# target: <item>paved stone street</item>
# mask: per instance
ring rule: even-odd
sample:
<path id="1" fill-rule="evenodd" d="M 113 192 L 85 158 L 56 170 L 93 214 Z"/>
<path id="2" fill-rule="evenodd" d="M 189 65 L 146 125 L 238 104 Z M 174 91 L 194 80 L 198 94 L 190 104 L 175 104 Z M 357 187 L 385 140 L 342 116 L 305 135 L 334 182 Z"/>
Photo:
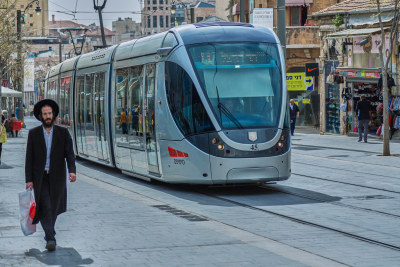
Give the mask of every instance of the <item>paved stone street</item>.
<path id="1" fill-rule="evenodd" d="M 25 237 L 21 232 L 18 215 L 18 192 L 24 191 L 24 161 L 27 130 L 23 130 L 23 137 L 10 139 L 3 147 L 2 165 L 0 169 L 0 266 L 399 266 L 400 260 L 400 163 L 400 157 L 381 157 L 382 140 L 373 139 L 367 144 L 356 142 L 358 138 L 297 132 L 293 139 L 292 176 L 288 181 L 260 186 L 198 187 L 145 182 L 122 174 L 117 170 L 101 166 L 82 160 L 77 161 L 77 183 L 68 183 L 68 212 L 59 216 L 56 225 L 57 250 L 51 254 L 45 250 L 44 234 L 39 224 L 35 234 Z M 400 143 L 391 143 L 392 153 L 400 154 Z M 33 118 L 26 118 L 28 128 L 38 124 Z"/>

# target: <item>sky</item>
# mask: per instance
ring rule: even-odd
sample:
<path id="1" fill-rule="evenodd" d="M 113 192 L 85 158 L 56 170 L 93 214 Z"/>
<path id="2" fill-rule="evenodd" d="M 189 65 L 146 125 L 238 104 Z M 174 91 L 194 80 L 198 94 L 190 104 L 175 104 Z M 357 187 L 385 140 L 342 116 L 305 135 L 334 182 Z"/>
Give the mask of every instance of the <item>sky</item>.
<path id="1" fill-rule="evenodd" d="M 49 20 L 51 20 L 54 13 L 55 17 L 55 20 L 71 20 L 78 23 L 88 25 L 94 22 L 98 25 L 100 25 L 99 16 L 94 7 L 93 0 L 49 0 Z M 102 12 L 104 26 L 112 31 L 112 21 L 118 20 L 119 17 L 124 18 L 130 17 L 137 22 L 140 22 L 140 0 L 107 0 L 106 5 Z M 105 0 L 95 0 L 100 6 Z"/>

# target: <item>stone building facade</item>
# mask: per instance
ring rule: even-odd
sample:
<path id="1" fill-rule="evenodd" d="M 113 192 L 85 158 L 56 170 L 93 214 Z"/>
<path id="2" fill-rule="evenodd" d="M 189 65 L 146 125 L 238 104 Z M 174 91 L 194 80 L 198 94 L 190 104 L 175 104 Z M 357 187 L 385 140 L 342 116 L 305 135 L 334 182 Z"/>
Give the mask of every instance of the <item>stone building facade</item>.
<path id="1" fill-rule="evenodd" d="M 49 15 L 48 10 L 49 9 L 48 0 L 39 0 L 39 6 L 41 9 L 41 13 L 36 13 L 35 10 L 37 6 L 36 2 L 30 4 L 29 7 L 27 5 L 33 0 L 16 0 L 14 4 L 11 5 L 11 12 L 10 16 L 12 20 L 12 24 L 16 32 L 17 28 L 17 24 L 16 20 L 17 14 L 17 10 L 21 10 L 23 16 L 25 13 L 24 23 L 21 24 L 21 28 L 22 36 L 44 36 L 48 35 L 48 26 L 49 21 L 48 19 Z"/>

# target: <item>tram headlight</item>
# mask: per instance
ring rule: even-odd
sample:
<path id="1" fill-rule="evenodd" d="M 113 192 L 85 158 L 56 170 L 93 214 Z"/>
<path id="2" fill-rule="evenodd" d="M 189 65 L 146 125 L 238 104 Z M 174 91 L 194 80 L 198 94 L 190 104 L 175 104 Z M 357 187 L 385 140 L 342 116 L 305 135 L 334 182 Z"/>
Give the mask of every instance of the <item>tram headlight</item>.
<path id="1" fill-rule="evenodd" d="M 282 148 L 284 144 L 282 142 L 278 142 L 278 147 Z"/>
<path id="2" fill-rule="evenodd" d="M 222 144 L 220 144 L 216 147 L 220 150 L 223 150 L 224 149 L 224 145 Z"/>
<path id="3" fill-rule="evenodd" d="M 286 137 L 284 134 L 281 136 L 281 141 L 284 141 Z"/>
<path id="4" fill-rule="evenodd" d="M 219 141 L 219 139 L 217 138 L 213 138 L 212 140 L 212 144 L 217 144 Z"/>

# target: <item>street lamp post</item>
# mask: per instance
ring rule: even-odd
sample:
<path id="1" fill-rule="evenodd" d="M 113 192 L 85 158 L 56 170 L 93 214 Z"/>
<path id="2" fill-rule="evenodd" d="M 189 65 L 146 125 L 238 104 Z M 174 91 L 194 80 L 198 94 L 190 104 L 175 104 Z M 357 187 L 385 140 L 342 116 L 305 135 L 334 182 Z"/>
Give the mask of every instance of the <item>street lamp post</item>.
<path id="1" fill-rule="evenodd" d="M 171 9 L 171 14 L 172 16 L 173 14 L 175 27 L 178 26 L 177 20 L 176 18 L 176 14 L 175 16 L 176 12 L 176 5 L 174 4 L 172 4 Z"/>
<path id="2" fill-rule="evenodd" d="M 39 15 L 41 11 L 41 9 L 39 5 L 39 0 L 34 0 L 30 2 L 29 2 L 23 12 L 21 10 L 17 10 L 17 61 L 18 75 L 17 84 L 18 90 L 22 92 L 23 93 L 23 76 L 22 52 L 21 31 L 21 23 L 25 23 L 23 16 L 28 8 L 30 8 L 31 4 L 35 2 L 36 2 L 37 6 L 35 9 L 36 13 Z M 23 107 L 22 98 L 21 98 L 18 103 L 17 116 L 19 120 L 23 120 Z"/>
<path id="3" fill-rule="evenodd" d="M 104 8 L 106 4 L 107 0 L 102 0 L 104 1 L 102 5 L 98 5 L 100 0 L 93 0 L 94 5 L 94 9 L 97 10 L 98 10 L 99 16 L 100 24 L 102 39 L 103 48 L 107 47 L 107 45 L 106 43 L 104 29 L 102 15 L 102 11 Z M 96 6 L 96 1 L 97 1 L 97 5 Z"/>

